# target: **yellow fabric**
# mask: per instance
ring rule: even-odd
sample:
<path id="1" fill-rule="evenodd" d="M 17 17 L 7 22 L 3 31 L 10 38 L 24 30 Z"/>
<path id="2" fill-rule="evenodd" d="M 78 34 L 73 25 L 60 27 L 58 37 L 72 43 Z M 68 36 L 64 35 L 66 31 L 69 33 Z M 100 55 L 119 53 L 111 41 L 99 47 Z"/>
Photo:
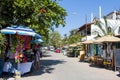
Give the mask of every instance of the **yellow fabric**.
<path id="1" fill-rule="evenodd" d="M 85 52 L 86 51 L 80 51 L 80 60 L 84 60 Z"/>

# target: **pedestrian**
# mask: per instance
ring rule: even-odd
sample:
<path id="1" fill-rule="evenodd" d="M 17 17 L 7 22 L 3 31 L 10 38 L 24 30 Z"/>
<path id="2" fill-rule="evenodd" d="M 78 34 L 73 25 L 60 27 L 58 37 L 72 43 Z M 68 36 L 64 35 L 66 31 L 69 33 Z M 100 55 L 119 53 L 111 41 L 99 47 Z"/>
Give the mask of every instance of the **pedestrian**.
<path id="1" fill-rule="evenodd" d="M 33 49 L 34 55 L 34 61 L 36 69 L 39 69 L 40 67 L 40 54 L 38 50 L 39 49 Z"/>
<path id="2" fill-rule="evenodd" d="M 36 57 L 36 66 L 38 70 L 40 67 L 40 54 L 37 48 Z"/>

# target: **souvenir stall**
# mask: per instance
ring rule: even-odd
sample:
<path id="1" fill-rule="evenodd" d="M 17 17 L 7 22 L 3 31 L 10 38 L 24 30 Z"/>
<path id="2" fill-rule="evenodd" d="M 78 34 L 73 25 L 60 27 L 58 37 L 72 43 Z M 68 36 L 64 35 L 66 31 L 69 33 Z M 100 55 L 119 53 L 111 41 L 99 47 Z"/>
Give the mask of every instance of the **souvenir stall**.
<path id="1" fill-rule="evenodd" d="M 15 71 L 19 71 L 22 76 L 25 73 L 30 72 L 34 58 L 34 55 L 32 51 L 32 47 L 31 43 L 32 39 L 37 38 L 41 38 L 41 36 L 34 31 L 35 30 L 28 28 L 30 27 L 20 26 L 12 26 L 1 30 L 1 33 L 6 34 L 8 36 L 7 43 L 8 43 L 7 48 L 8 46 L 5 60 L 3 71 L 6 72 L 12 71 L 10 72 L 15 73 Z"/>
<path id="2" fill-rule="evenodd" d="M 105 47 L 103 49 L 103 53 L 104 63 L 103 61 L 104 66 L 106 66 L 108 68 L 115 68 L 116 71 L 116 67 L 119 66 L 120 66 L 120 64 L 116 64 L 119 63 L 119 59 L 120 59 L 118 55 L 116 54 L 119 54 L 119 51 L 115 49 L 113 43 L 120 42 L 120 38 L 114 36 L 106 35 L 108 36 L 104 36 L 96 40 L 95 42 L 101 43 L 105 44 Z"/>
<path id="3" fill-rule="evenodd" d="M 86 46 L 85 50 L 86 49 L 85 61 L 92 63 L 91 64 L 91 65 L 102 66 L 103 60 L 101 56 L 101 52 L 100 54 L 101 50 L 100 52 L 101 45 L 102 44 L 94 41 L 96 40 L 89 40 L 81 43 L 86 45 L 85 48 Z"/>

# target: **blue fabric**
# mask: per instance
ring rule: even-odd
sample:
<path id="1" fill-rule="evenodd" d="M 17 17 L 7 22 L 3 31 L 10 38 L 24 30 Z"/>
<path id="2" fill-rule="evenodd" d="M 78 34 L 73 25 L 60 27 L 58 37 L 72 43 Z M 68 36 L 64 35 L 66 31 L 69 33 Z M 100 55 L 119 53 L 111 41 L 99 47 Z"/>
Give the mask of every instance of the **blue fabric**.
<path id="1" fill-rule="evenodd" d="M 95 55 L 94 54 L 94 44 L 91 44 L 90 47 L 91 56 Z"/>
<path id="2" fill-rule="evenodd" d="M 3 71 L 4 61 L 3 59 L 0 59 L 0 76 L 1 76 Z"/>
<path id="3" fill-rule="evenodd" d="M 24 26 L 10 26 L 12 27 L 7 27 L 1 30 L 1 33 L 6 34 L 16 34 L 16 33 L 20 35 L 24 35 L 31 36 L 38 38 L 40 38 L 42 37 L 38 34 L 32 29 L 28 27 Z"/>
<path id="4" fill-rule="evenodd" d="M 99 51 L 98 45 L 96 45 L 96 55 L 98 55 L 98 51 Z"/>

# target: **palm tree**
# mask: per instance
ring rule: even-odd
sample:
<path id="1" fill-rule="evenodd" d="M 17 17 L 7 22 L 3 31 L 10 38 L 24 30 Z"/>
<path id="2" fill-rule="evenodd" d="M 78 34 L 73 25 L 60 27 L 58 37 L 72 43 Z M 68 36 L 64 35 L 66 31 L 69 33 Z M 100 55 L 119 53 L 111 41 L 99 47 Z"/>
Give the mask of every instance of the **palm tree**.
<path id="1" fill-rule="evenodd" d="M 105 22 L 99 21 L 101 20 L 96 20 L 95 23 L 95 25 L 97 25 L 101 31 L 103 35 L 103 36 L 108 35 L 112 35 L 113 37 L 114 33 L 114 32 L 117 27 L 112 27 L 108 25 L 108 22 L 105 16 L 103 17 L 104 21 Z M 101 36 L 99 32 L 100 31 L 96 31 L 98 34 L 98 36 Z"/>
<path id="2" fill-rule="evenodd" d="M 116 24 L 118 23 L 116 23 L 112 25 L 111 24 L 110 22 L 108 25 L 108 22 L 105 16 L 103 17 L 104 21 L 105 22 L 103 22 L 99 20 L 98 19 L 95 23 L 95 25 L 97 25 L 103 34 L 103 36 L 109 35 L 114 36 L 116 34 L 114 33 L 116 29 L 118 26 Z M 110 47 L 108 46 L 111 46 L 107 41 L 106 46 L 107 44 L 106 52 L 107 50 L 106 55 L 109 54 L 110 54 Z M 99 31 L 96 31 L 98 34 L 99 36 Z M 110 25 L 111 25 L 111 26 L 110 27 Z M 100 36 L 101 36 L 101 35 L 100 34 Z"/>

